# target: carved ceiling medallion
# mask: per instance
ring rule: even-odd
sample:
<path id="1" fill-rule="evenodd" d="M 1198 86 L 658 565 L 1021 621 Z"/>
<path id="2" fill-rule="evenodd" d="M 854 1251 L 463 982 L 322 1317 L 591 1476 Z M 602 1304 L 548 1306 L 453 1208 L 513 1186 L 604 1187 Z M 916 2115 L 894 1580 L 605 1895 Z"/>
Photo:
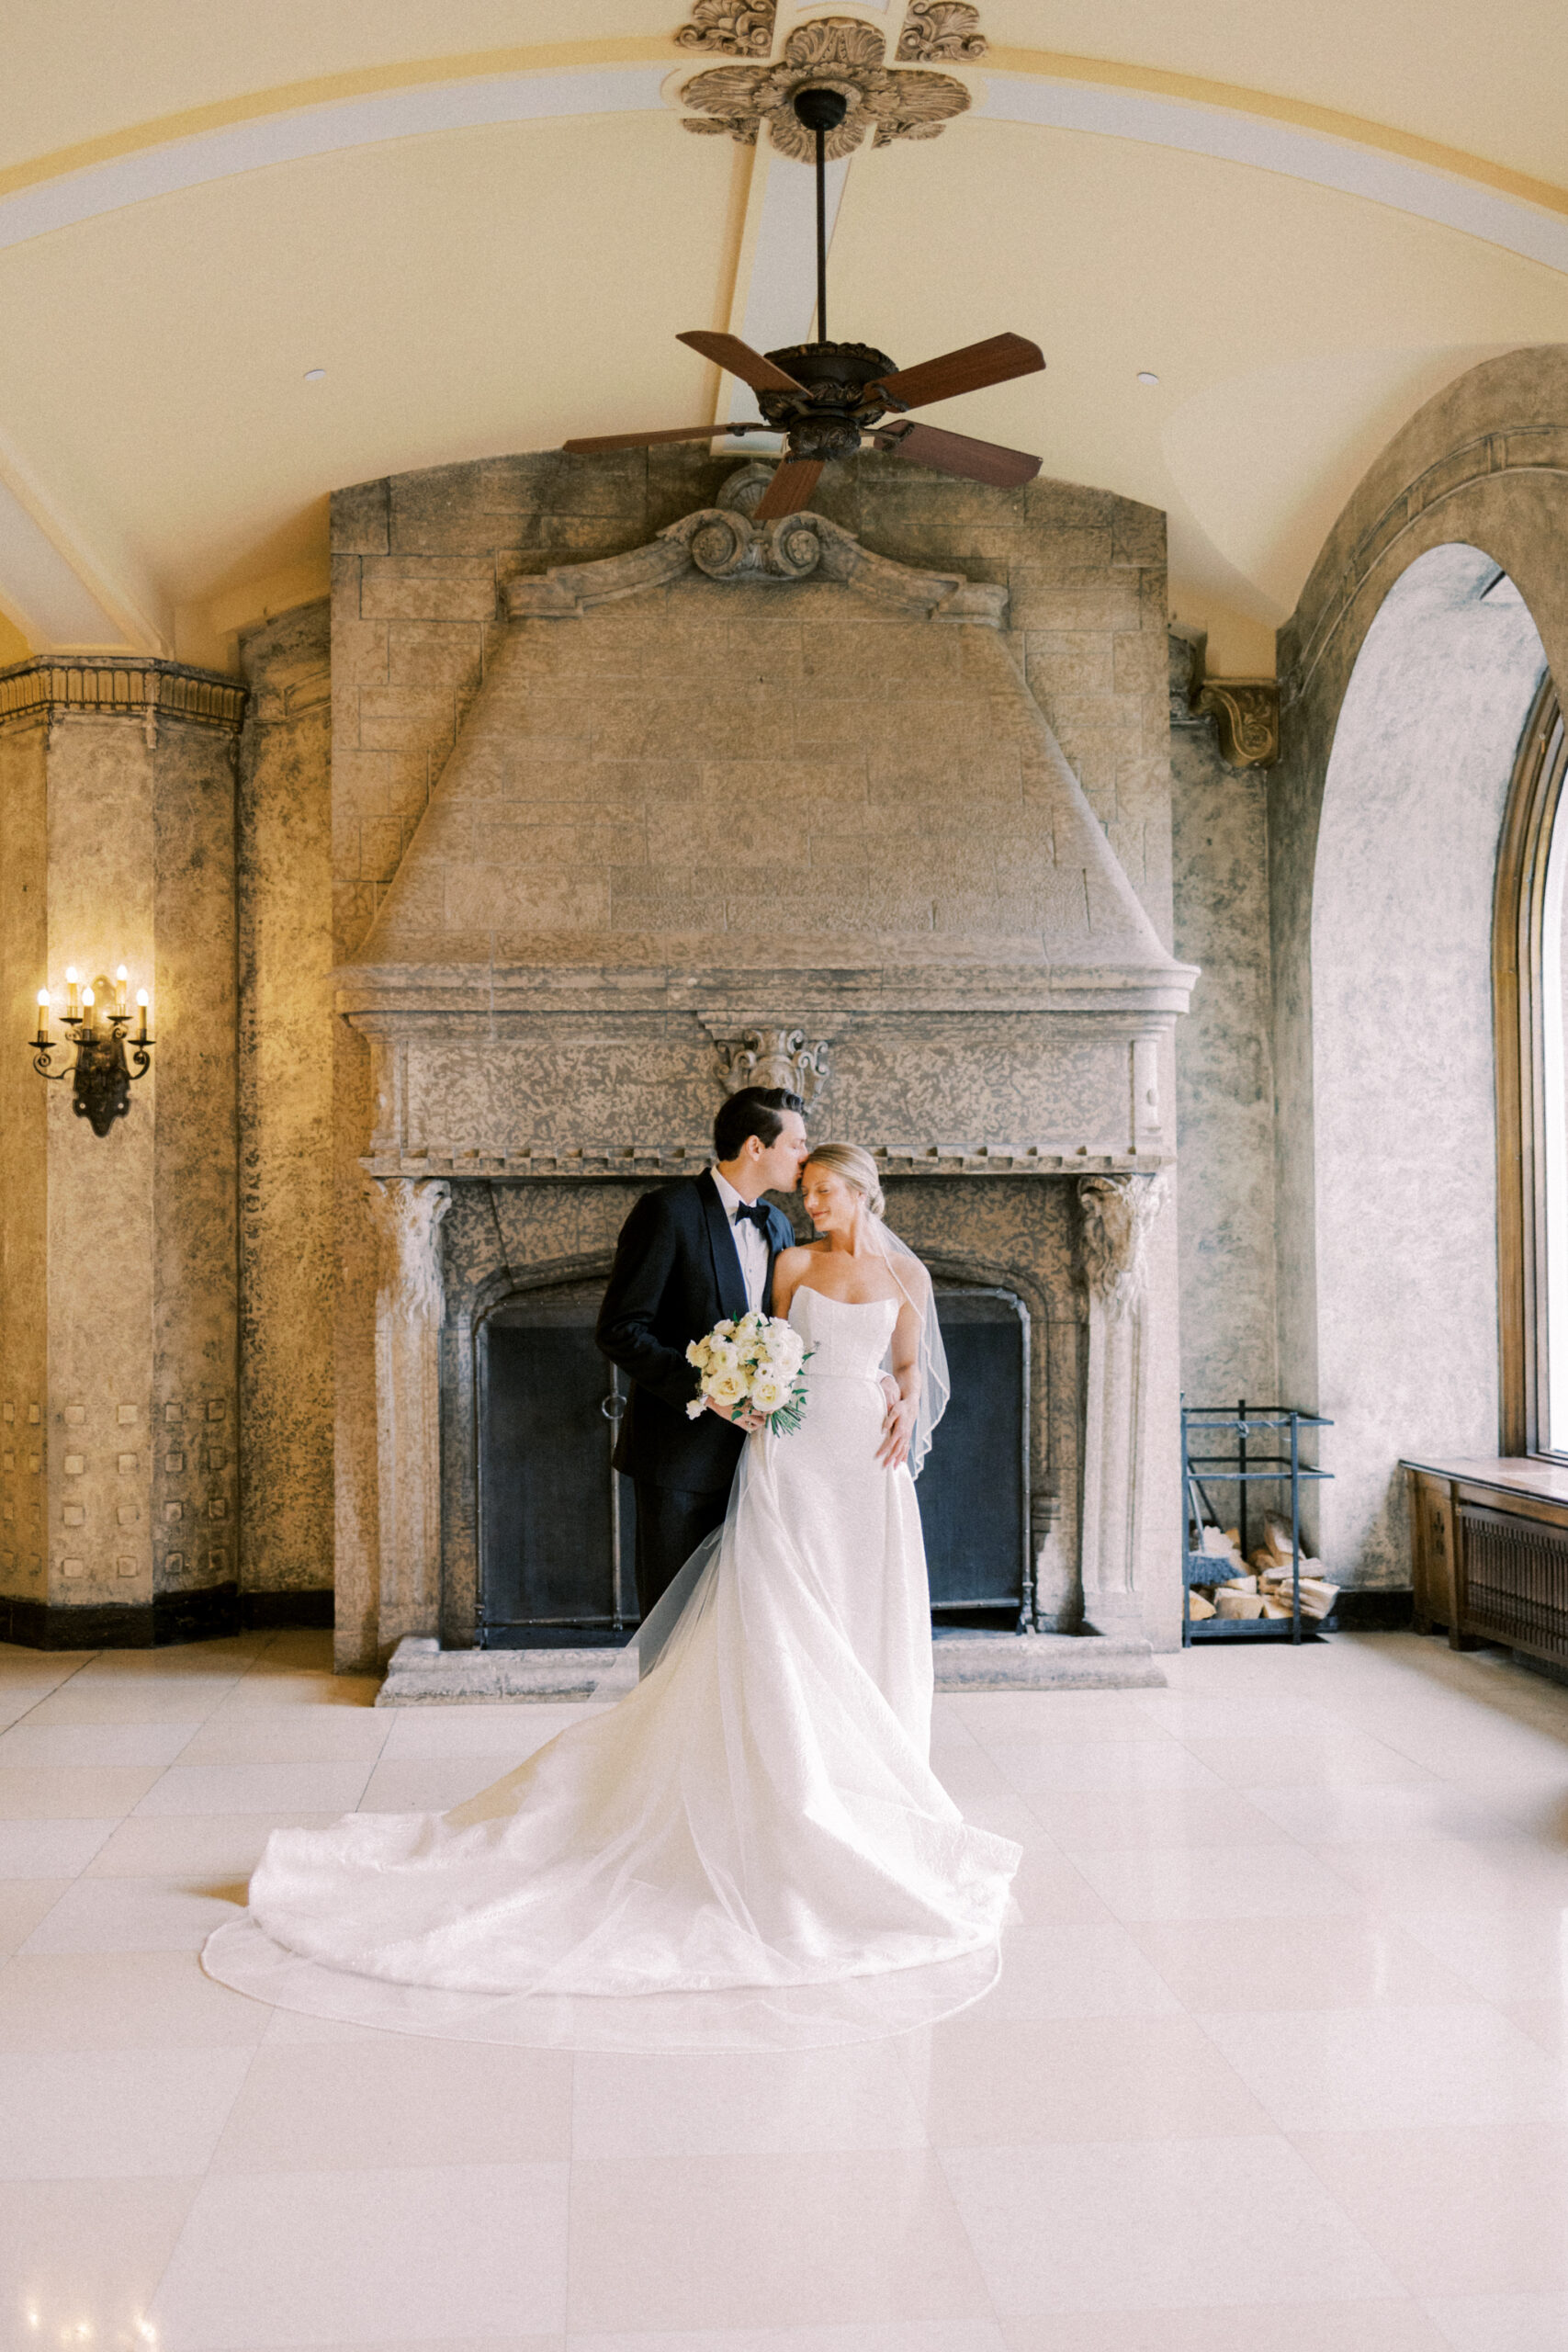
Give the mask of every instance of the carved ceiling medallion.
<path id="1" fill-rule="evenodd" d="M 880 29 L 853 18 L 828 17 L 801 26 L 787 37 L 781 58 L 769 65 L 728 65 L 699 74 L 682 86 L 682 102 L 699 110 L 684 123 L 694 132 L 728 135 L 741 144 L 752 144 L 764 122 L 775 151 L 803 163 L 815 161 L 815 139 L 793 110 L 794 93 L 807 85 L 835 90 L 847 101 L 844 121 L 827 134 L 826 156 L 834 161 L 858 150 L 870 129 L 875 148 L 903 138 L 931 138 L 972 103 L 968 92 L 957 80 L 928 70 L 906 71 L 886 68 L 885 39 Z"/>

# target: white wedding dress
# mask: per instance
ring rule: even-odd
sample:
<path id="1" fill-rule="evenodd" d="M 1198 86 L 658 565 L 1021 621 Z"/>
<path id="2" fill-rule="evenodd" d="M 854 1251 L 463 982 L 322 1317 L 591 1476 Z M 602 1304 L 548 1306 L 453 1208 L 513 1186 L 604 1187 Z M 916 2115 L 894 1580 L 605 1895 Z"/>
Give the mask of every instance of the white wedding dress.
<path id="1" fill-rule="evenodd" d="M 405 2030 L 584 2048 L 787 2047 L 868 2038 L 931 2021 L 975 2000 L 994 1982 L 1019 1846 L 966 1824 L 929 1765 L 933 1656 L 923 1544 L 913 1478 L 875 1463 L 885 1409 L 879 1381 L 897 1302 L 847 1303 L 802 1286 L 789 1314 L 811 1350 L 804 1424 L 793 1435 L 749 1440 L 724 1527 L 696 1555 L 644 1630 L 642 1678 L 614 1705 L 571 1724 L 508 1775 L 446 1816 L 355 1813 L 325 1830 L 276 1831 L 251 1883 L 249 1914 L 209 1938 L 203 1961 L 213 1977 L 280 2005 Z"/>

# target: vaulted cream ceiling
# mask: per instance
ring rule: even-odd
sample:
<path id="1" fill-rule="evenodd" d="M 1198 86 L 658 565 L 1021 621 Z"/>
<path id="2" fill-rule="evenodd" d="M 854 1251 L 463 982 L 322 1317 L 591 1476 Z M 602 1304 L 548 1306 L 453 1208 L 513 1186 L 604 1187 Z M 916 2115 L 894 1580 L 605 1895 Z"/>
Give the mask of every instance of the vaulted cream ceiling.
<path id="1" fill-rule="evenodd" d="M 326 492 L 383 471 L 731 413 L 734 390 L 673 340 L 679 327 L 733 326 L 759 344 L 809 333 L 808 175 L 795 164 L 682 130 L 674 90 L 710 61 L 674 47 L 682 6 L 621 0 L 276 0 L 264 11 L 169 0 L 9 0 L 0 43 L 0 606 L 13 626 L 0 660 L 54 646 L 124 644 L 228 662 L 236 628 L 324 583 Z M 840 176 L 829 325 L 908 361 L 1007 326 L 1040 340 L 1048 372 L 931 412 L 931 418 L 1040 451 L 1053 475 L 1110 487 L 1169 511 L 1173 610 L 1210 628 L 1213 669 L 1258 672 L 1337 511 L 1387 436 L 1440 385 L 1494 350 L 1568 339 L 1568 209 L 1559 96 L 1568 67 L 1568 10 L 1524 0 L 1482 11 L 1469 0 L 981 0 L 991 54 L 962 74 L 976 106 L 938 138 L 857 154 Z M 861 16 L 897 40 L 905 0 L 798 9 L 781 0 L 779 29 L 825 13 Z"/>

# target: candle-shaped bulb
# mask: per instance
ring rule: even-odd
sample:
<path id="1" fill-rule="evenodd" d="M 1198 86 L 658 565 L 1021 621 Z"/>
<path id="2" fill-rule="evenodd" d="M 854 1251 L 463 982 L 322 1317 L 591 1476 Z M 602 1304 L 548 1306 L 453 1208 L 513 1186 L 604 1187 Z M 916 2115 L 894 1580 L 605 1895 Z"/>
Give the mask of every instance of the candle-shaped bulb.
<path id="1" fill-rule="evenodd" d="M 149 1004 L 149 996 L 146 988 L 141 988 L 137 990 L 136 1001 L 140 1007 L 144 1008 Z"/>
<path id="2" fill-rule="evenodd" d="M 143 1041 L 147 1038 L 148 1001 L 148 991 L 144 987 L 137 990 L 137 1003 L 140 1009 L 139 1041 Z"/>
<path id="3" fill-rule="evenodd" d="M 128 980 L 128 967 L 122 962 L 117 967 L 116 977 L 118 981 L 123 983 Z"/>
<path id="4" fill-rule="evenodd" d="M 89 986 L 82 990 L 82 1001 L 85 1008 L 91 1010 L 96 1001 L 94 989 Z"/>
<path id="5" fill-rule="evenodd" d="M 66 978 L 68 984 L 74 986 L 78 980 L 78 974 L 75 966 L 68 966 L 66 971 Z"/>
<path id="6" fill-rule="evenodd" d="M 46 1010 L 50 1006 L 51 1001 L 50 991 L 45 988 L 39 990 L 37 1001 L 39 1007 Z"/>
<path id="7" fill-rule="evenodd" d="M 116 1014 L 124 1014 L 126 1008 L 128 972 L 127 967 L 122 963 L 117 967 L 116 984 Z"/>
<path id="8" fill-rule="evenodd" d="M 67 1020 L 72 1023 L 79 1018 L 78 974 L 75 966 L 67 966 L 66 976 L 68 991 Z"/>

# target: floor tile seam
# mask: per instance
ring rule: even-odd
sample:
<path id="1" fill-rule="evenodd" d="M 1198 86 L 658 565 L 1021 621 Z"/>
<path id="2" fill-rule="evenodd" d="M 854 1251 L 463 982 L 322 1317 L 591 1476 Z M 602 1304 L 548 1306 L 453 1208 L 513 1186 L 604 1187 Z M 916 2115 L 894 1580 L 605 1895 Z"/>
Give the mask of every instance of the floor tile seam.
<path id="1" fill-rule="evenodd" d="M 63 1675 L 39 1699 L 6 1727 L 9 1731 L 27 1722 L 32 1713 L 69 1687 L 85 1667 L 106 1653 L 87 1652 L 83 1654 L 79 1663 Z"/>

